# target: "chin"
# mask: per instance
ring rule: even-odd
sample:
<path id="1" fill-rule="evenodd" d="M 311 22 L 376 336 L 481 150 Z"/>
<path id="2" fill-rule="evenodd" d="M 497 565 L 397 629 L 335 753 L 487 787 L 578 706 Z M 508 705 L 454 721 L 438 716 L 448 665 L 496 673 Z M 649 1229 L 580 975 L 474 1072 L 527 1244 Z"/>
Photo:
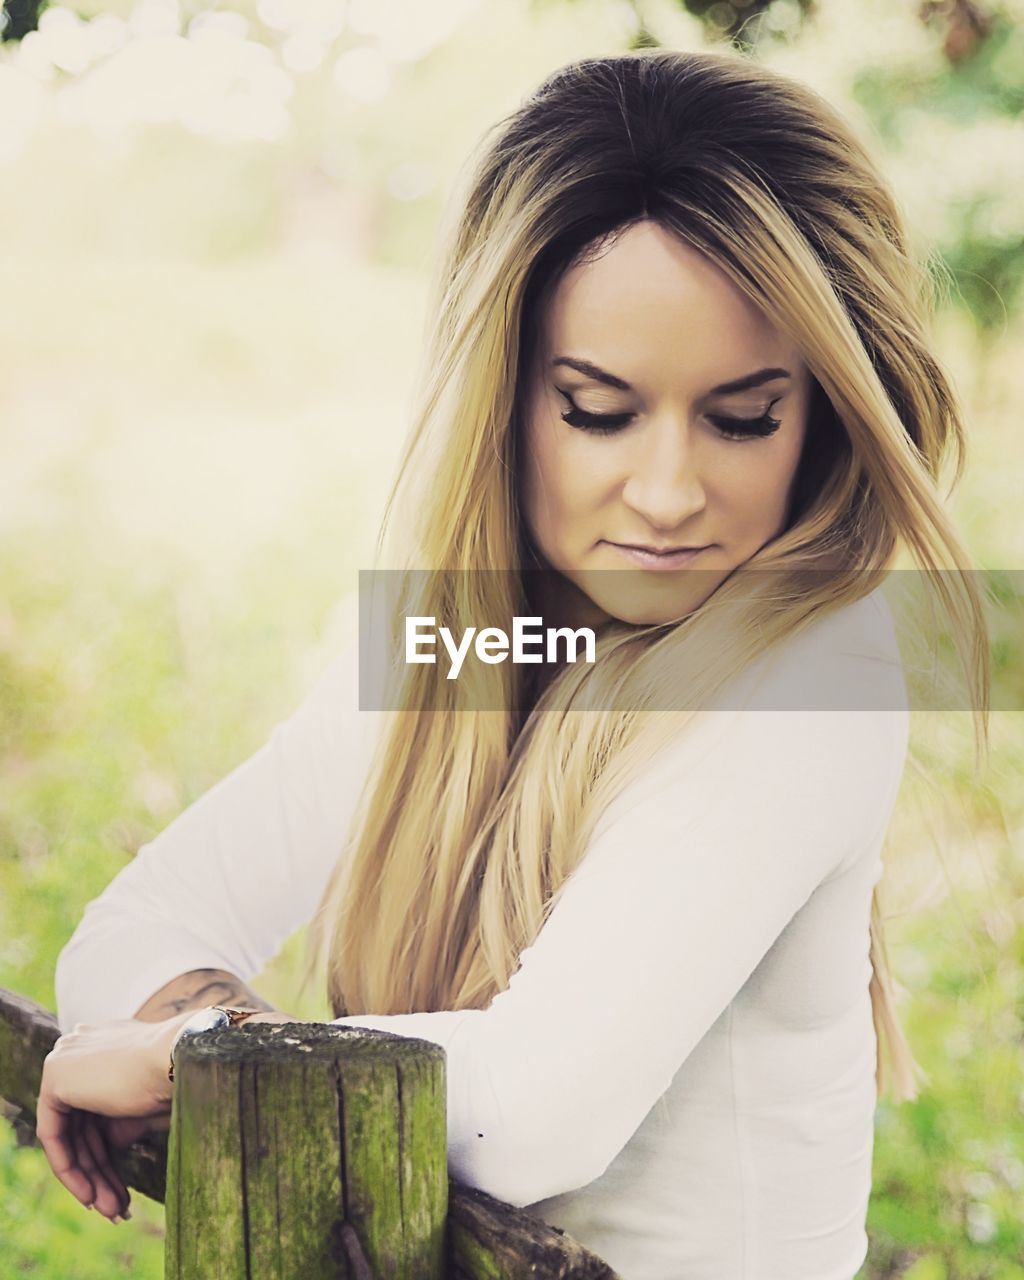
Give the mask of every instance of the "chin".
<path id="1" fill-rule="evenodd" d="M 689 615 L 698 605 L 700 601 L 692 603 L 677 603 L 660 607 L 633 602 L 619 607 L 609 603 L 606 608 L 613 618 L 622 623 L 636 627 L 657 626 L 678 622 Z"/>
<path id="2" fill-rule="evenodd" d="M 720 571 L 714 573 L 686 570 L 671 574 L 651 574 L 640 571 L 619 570 L 580 575 L 588 580 L 579 583 L 591 600 L 612 619 L 633 626 L 655 626 L 677 622 L 688 616 L 711 595 L 724 576 Z"/>

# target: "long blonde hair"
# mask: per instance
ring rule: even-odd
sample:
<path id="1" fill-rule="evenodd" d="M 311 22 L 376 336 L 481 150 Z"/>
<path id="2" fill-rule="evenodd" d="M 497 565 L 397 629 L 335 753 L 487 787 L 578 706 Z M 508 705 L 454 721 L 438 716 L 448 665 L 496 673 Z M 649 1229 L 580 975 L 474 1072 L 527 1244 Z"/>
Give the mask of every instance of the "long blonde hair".
<path id="1" fill-rule="evenodd" d="M 460 635 L 465 627 L 529 611 L 521 573 L 458 573 L 464 570 L 521 570 L 529 555 L 516 495 L 524 379 L 544 300 L 567 269 L 618 229 L 650 217 L 707 256 L 797 343 L 814 378 L 815 396 L 788 527 L 747 563 L 772 570 L 770 593 L 730 577 L 689 618 L 656 628 L 614 624 L 600 636 L 599 663 L 563 669 L 530 709 L 520 666 L 491 667 L 504 710 L 460 709 L 457 681 L 427 708 L 415 696 L 426 668 L 409 667 L 407 709 L 389 712 L 350 832 L 311 926 L 306 979 L 325 958 L 333 1015 L 484 1008 L 505 987 L 581 858 L 598 817 L 678 726 L 678 719 L 638 713 L 658 669 L 695 672 L 689 706 L 708 699 L 765 649 L 876 588 L 902 548 L 930 575 L 972 690 L 978 750 L 986 739 L 989 671 L 986 629 L 972 564 L 943 508 L 939 474 L 948 455 L 962 473 L 964 430 L 957 398 L 925 335 L 932 277 L 911 259 L 899 208 L 872 160 L 840 116 L 811 89 L 737 55 L 656 50 L 577 62 L 555 72 L 484 140 L 440 261 L 419 410 L 386 510 L 379 547 L 390 547 L 391 568 L 454 571 L 420 576 L 419 610 Z M 919 1071 L 899 1026 L 876 891 L 871 913 L 872 1009 L 878 1041 L 877 1084 L 897 1098 L 915 1097 Z M 724 646 L 716 619 L 730 608 L 735 619 Z"/>

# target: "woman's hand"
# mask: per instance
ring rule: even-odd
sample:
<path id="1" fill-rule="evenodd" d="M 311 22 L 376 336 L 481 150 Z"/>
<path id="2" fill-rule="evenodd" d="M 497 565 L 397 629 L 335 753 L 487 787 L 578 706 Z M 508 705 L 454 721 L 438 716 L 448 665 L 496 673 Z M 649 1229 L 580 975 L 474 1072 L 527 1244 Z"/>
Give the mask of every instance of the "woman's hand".
<path id="1" fill-rule="evenodd" d="M 60 1037 L 44 1061 L 37 1111 L 36 1133 L 55 1175 L 84 1206 L 96 1209 L 115 1223 L 128 1215 L 129 1193 L 114 1169 L 109 1154 L 111 1147 L 127 1147 L 147 1133 L 169 1129 L 173 1085 L 168 1078 L 169 1052 L 180 1028 L 198 1011 L 191 1008 L 166 1021 L 146 1022 L 131 1019 L 95 1024 L 77 1024 L 73 1031 Z M 253 1014 L 245 1021 L 277 1023 L 302 1022 L 300 1018 L 275 1010 Z"/>
<path id="2" fill-rule="evenodd" d="M 170 1019 L 154 1023 L 127 1019 L 92 1025 L 79 1023 L 73 1031 L 60 1037 L 44 1061 L 37 1111 L 36 1133 L 55 1175 L 80 1202 L 116 1222 L 128 1215 L 129 1193 L 113 1167 L 109 1154 L 111 1147 L 127 1147 L 150 1131 L 169 1128 L 173 1084 L 167 1078 L 170 1048 L 180 1027 L 196 1012 L 188 1010 Z"/>

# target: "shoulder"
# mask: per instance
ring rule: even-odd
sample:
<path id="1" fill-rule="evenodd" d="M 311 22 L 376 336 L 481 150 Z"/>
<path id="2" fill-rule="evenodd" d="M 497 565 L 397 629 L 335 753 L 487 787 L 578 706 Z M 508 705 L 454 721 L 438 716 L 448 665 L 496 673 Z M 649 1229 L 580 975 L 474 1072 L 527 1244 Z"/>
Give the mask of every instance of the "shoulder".
<path id="1" fill-rule="evenodd" d="M 798 757 L 820 750 L 832 762 L 833 786 L 846 785 L 858 802 L 868 805 L 874 797 L 887 812 L 902 776 L 909 741 L 910 721 L 907 689 L 894 620 L 881 588 L 853 603 L 824 614 L 758 662 L 747 708 L 754 713 L 743 717 L 745 731 L 762 740 L 775 737 Z"/>
<path id="2" fill-rule="evenodd" d="M 767 649 L 715 699 L 715 709 L 822 710 L 907 713 L 908 703 L 902 660 L 891 610 L 880 588 L 857 601 L 817 615 L 794 634 Z"/>
<path id="3" fill-rule="evenodd" d="M 885 827 L 901 783 L 908 741 L 909 721 L 896 635 L 887 605 L 873 595 L 821 617 L 755 661 L 706 709 L 699 711 L 604 812 L 600 830 L 619 823 L 662 826 L 712 842 L 743 830 L 750 840 L 769 840 L 783 833 L 818 860 L 822 876 L 844 865 Z"/>
<path id="4" fill-rule="evenodd" d="M 853 603 L 823 613 L 755 661 L 720 702 L 734 713 L 730 736 L 763 751 L 774 742 L 776 750 L 820 773 L 829 767 L 839 782 L 869 781 L 879 772 L 902 771 L 909 731 L 908 701 L 902 661 L 891 611 L 880 588 Z"/>

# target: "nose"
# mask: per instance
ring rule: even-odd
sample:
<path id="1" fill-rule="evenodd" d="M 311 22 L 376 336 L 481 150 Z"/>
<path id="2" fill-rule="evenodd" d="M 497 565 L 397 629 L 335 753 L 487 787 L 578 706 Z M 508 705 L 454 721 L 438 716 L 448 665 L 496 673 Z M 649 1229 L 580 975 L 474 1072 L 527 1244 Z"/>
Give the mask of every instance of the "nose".
<path id="1" fill-rule="evenodd" d="M 639 442 L 640 452 L 622 490 L 623 501 L 653 528 L 665 535 L 676 531 L 706 506 L 707 499 L 686 423 L 675 416 L 668 415 L 658 420 L 652 419 Z"/>

